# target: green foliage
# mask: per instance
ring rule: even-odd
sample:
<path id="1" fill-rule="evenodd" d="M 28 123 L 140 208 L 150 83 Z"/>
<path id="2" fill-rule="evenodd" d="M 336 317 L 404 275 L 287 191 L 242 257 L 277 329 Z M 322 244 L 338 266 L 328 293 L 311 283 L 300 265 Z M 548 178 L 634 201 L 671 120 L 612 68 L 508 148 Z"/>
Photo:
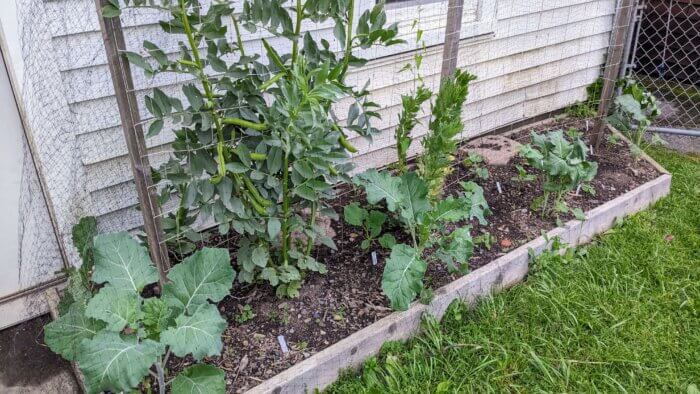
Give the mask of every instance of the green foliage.
<path id="1" fill-rule="evenodd" d="M 422 250 L 414 248 L 404 244 L 397 244 L 392 249 L 389 259 L 387 259 L 382 279 L 382 290 L 391 302 L 391 307 L 396 310 L 407 310 L 409 305 L 423 289 L 423 277 L 427 268 L 427 263 L 421 258 Z"/>
<path id="2" fill-rule="evenodd" d="M 94 265 L 94 252 L 93 239 L 97 233 L 97 220 L 93 217 L 82 217 L 72 230 L 72 237 L 73 243 L 79 254 L 82 260 L 82 265 L 78 268 L 69 268 L 65 270 L 68 277 L 68 284 L 61 298 L 58 307 L 60 315 L 67 313 L 72 304 L 77 302 L 85 306 L 92 295 L 94 290 L 90 282 L 91 272 Z"/>
<path id="3" fill-rule="evenodd" d="M 92 279 L 103 286 L 86 304 L 74 302 L 66 313 L 45 327 L 45 341 L 51 350 L 72 361 L 77 361 L 84 375 L 90 392 L 110 391 L 114 392 L 129 391 L 137 387 L 147 375 L 153 374 L 158 377 L 161 393 L 165 392 L 164 366 L 170 353 L 183 357 L 190 354 L 197 360 L 219 354 L 222 348 L 221 335 L 226 327 L 226 322 L 220 315 L 216 306 L 209 301 L 218 301 L 228 294 L 235 276 L 227 250 L 204 248 L 171 269 L 162 297 L 143 298 L 142 289 L 158 281 L 158 276 L 148 257 L 147 251 L 126 233 L 97 235 L 94 239 L 95 264 Z M 177 381 L 177 390 L 188 387 L 186 381 L 193 380 L 207 387 L 224 387 L 223 373 L 214 373 L 210 367 L 189 368 L 187 374 Z M 177 391 L 173 382 L 173 392 Z"/>
<path id="4" fill-rule="evenodd" d="M 387 219 L 387 214 L 378 210 L 369 210 L 362 208 L 358 203 L 354 202 L 344 207 L 344 218 L 347 223 L 354 226 L 362 227 L 365 239 L 361 243 L 361 248 L 365 250 L 369 249 L 374 241 L 378 241 L 381 246 L 387 248 L 391 248 L 396 242 L 395 238 L 390 234 L 382 234 L 382 227 L 385 223 Z"/>
<path id="5" fill-rule="evenodd" d="M 357 176 L 353 181 L 365 189 L 368 201 L 372 204 L 385 203 L 389 211 L 395 214 L 412 240 L 412 245 L 396 244 L 391 247 L 391 255 L 386 264 L 382 282 L 383 293 L 389 298 L 393 309 L 405 310 L 421 291 L 427 263 L 422 256 L 424 250 L 432 246 L 437 246 L 436 257 L 445 263 L 450 270 L 466 272 L 473 248 L 469 227 L 458 228 L 449 234 L 445 233 L 445 223 L 454 223 L 475 218 L 484 223 L 489 210 L 481 188 L 473 182 L 462 183 L 463 193 L 457 198 L 450 196 L 432 206 L 428 196 L 428 185 L 414 172 L 408 172 L 399 177 L 395 177 L 386 172 L 379 172 L 373 169 Z M 352 216 L 356 221 L 360 217 Z"/>
<path id="6" fill-rule="evenodd" d="M 634 145 L 631 152 L 638 157 L 640 152 L 647 147 L 644 137 L 647 129 L 652 123 L 661 113 L 660 109 L 657 104 L 657 99 L 652 93 L 648 92 L 642 84 L 629 77 L 618 82 L 618 86 L 622 88 L 622 95 L 615 98 L 615 104 L 608 120 L 611 124 L 630 138 Z M 663 142 L 657 135 L 655 135 L 651 143 L 655 144 Z"/>
<path id="7" fill-rule="evenodd" d="M 587 161 L 588 149 L 584 142 L 576 136 L 573 142 L 569 141 L 562 130 L 556 130 L 543 135 L 531 133 L 531 144 L 520 146 L 520 153 L 527 161 L 530 166 L 539 171 L 543 187 L 544 195 L 535 201 L 534 208 L 540 209 L 543 217 L 554 213 L 558 214 L 570 211 L 564 199 L 565 194 L 574 190 L 580 185 L 584 185 L 593 180 L 597 172 L 598 163 Z M 571 136 L 577 133 L 570 132 Z"/>
<path id="8" fill-rule="evenodd" d="M 422 179 L 427 183 L 431 201 L 437 201 L 441 197 L 444 180 L 451 170 L 451 166 L 457 146 L 456 138 L 463 129 L 463 125 L 461 117 L 462 109 L 467 96 L 470 82 L 477 78 L 469 73 L 457 70 L 454 76 L 447 78 L 443 81 L 432 109 L 433 117 L 429 125 L 429 132 L 422 141 L 424 151 L 419 162 L 419 172 Z"/>
<path id="9" fill-rule="evenodd" d="M 435 393 L 444 382 L 451 382 L 448 392 L 461 393 L 545 392 L 550 393 L 612 392 L 649 393 L 665 392 L 694 393 L 700 377 L 700 307 L 700 267 L 698 260 L 700 213 L 700 158 L 696 155 L 684 155 L 653 146 L 649 153 L 674 175 L 671 194 L 645 211 L 628 218 L 624 224 L 597 238 L 584 255 L 574 252 L 572 257 L 533 266 L 543 268 L 529 276 L 524 283 L 470 305 L 452 303 L 436 330 L 422 328 L 420 335 L 405 342 L 384 347 L 380 354 L 368 360 L 361 369 L 348 373 L 325 391 L 332 394 L 349 393 Z M 669 242 L 669 234 L 676 237 Z"/>
<path id="10" fill-rule="evenodd" d="M 421 84 L 413 95 L 401 95 L 402 107 L 402 111 L 399 117 L 399 123 L 395 130 L 396 148 L 398 160 L 395 165 L 398 174 L 403 174 L 407 169 L 407 153 L 412 141 L 411 132 L 418 123 L 417 116 L 418 112 L 425 101 L 429 100 L 433 92 Z"/>
<path id="11" fill-rule="evenodd" d="M 172 157 L 156 171 L 161 204 L 175 197 L 179 202 L 178 209 L 163 221 L 172 241 L 169 246 L 182 255 L 189 255 L 202 237 L 190 227 L 195 223 L 213 219 L 222 235 L 234 231 L 240 235 L 242 247 L 238 254 L 239 281 L 247 283 L 265 281 L 276 287 L 279 296 L 296 296 L 305 271 L 324 271 L 324 267 L 310 257 L 315 241 L 334 247 L 316 224 L 317 216 L 329 210 L 327 202 L 333 195 L 332 185 L 344 179 L 350 167 L 345 160 L 356 150 L 346 138 L 351 133 L 370 138 L 378 130 L 371 125 L 379 116 L 365 89 L 349 86 L 344 82 L 348 69 L 367 63 L 356 52 L 375 46 L 399 44 L 397 24 L 387 25 L 382 1 L 360 15 L 355 15 L 355 1 L 302 0 L 246 0 L 235 11 L 231 2 L 218 3 L 204 9 L 198 0 L 171 1 L 115 0 L 102 11 L 107 16 L 117 16 L 123 7 L 145 6 L 164 10 L 170 17 L 160 22 L 163 31 L 181 42 L 177 58 L 172 58 L 152 42 L 144 41 L 142 53 L 125 52 L 129 61 L 150 76 L 166 73 L 187 74 L 195 80 L 182 88 L 187 103 L 156 88 L 144 103 L 154 119 L 148 131 L 149 136 L 159 135 L 165 124 L 173 124 L 175 135 Z M 302 24 L 329 21 L 334 21 L 334 35 L 343 51 L 337 52 L 337 45 L 300 32 Z M 242 39 L 241 28 L 253 33 L 261 29 L 274 38 L 262 42 L 267 60 L 247 49 Z M 346 121 L 340 123 L 331 108 L 343 98 L 350 100 Z M 291 53 L 279 52 L 287 43 L 291 43 Z"/>
<path id="12" fill-rule="evenodd" d="M 221 369 L 208 365 L 199 364 L 187 368 L 176 377 L 172 383 L 172 394 L 207 393 L 222 393 L 226 391 L 225 373 Z"/>
<path id="13" fill-rule="evenodd" d="M 463 161 L 463 165 L 474 178 L 482 180 L 486 180 L 489 178 L 489 174 L 488 170 L 484 165 L 484 158 L 479 153 L 469 152 L 468 157 Z"/>
<path id="14" fill-rule="evenodd" d="M 565 110 L 569 116 L 581 119 L 588 119 L 596 117 L 601 98 L 603 85 L 603 78 L 598 78 L 595 82 L 587 87 L 587 99 L 583 102 L 577 103 L 569 107 Z"/>
<path id="15" fill-rule="evenodd" d="M 251 306 L 249 304 L 245 304 L 241 309 L 240 313 L 236 315 L 235 320 L 238 324 L 242 324 L 253 319 L 256 315 L 253 311 Z"/>

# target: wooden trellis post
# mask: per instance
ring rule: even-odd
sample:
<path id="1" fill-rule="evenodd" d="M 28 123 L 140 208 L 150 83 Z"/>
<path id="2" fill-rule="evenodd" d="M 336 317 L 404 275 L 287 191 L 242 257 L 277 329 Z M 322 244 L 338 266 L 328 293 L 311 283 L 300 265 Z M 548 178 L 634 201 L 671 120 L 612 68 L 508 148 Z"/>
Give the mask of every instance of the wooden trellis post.
<path id="1" fill-rule="evenodd" d="M 455 72 L 457 64 L 461 31 L 464 0 L 448 0 L 447 19 L 445 31 L 441 77 L 443 79 L 450 76 Z"/>
<path id="2" fill-rule="evenodd" d="M 635 0 L 620 0 L 620 7 L 617 12 L 615 18 L 603 76 L 603 86 L 595 124 L 593 128 L 593 132 L 591 142 L 597 152 L 600 145 L 606 124 L 606 119 L 613 97 L 617 78 L 621 64 L 626 38 L 629 31 L 631 18 L 635 8 Z"/>
<path id="3" fill-rule="evenodd" d="M 161 213 L 151 175 L 151 169 L 147 154 L 147 150 L 129 63 L 121 53 L 126 48 L 121 22 L 119 17 L 108 18 L 101 15 L 102 8 L 109 3 L 109 0 L 95 0 L 99 20 L 109 68 L 113 83 L 129 157 L 135 182 L 148 241 L 148 246 L 151 257 L 159 271 L 161 287 L 167 280 L 166 274 L 170 266 L 168 252 L 165 243 L 160 217 Z"/>

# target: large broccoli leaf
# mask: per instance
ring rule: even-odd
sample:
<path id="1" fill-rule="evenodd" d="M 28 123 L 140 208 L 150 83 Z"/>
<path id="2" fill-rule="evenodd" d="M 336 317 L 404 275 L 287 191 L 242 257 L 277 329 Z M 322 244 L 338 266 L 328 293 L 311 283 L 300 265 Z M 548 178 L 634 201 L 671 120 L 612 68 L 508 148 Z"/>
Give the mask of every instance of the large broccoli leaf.
<path id="1" fill-rule="evenodd" d="M 85 339 L 91 339 L 101 330 L 105 327 L 105 323 L 85 316 L 85 306 L 81 303 L 73 303 L 65 314 L 62 315 L 57 319 L 49 323 L 44 330 L 44 339 L 46 343 L 52 351 L 59 354 L 68 360 L 74 361 L 79 350 L 81 342 Z"/>
<path id="2" fill-rule="evenodd" d="M 382 279 L 382 289 L 385 295 L 389 298 L 392 308 L 396 310 L 407 310 L 410 303 L 413 301 L 423 288 L 423 279 L 427 266 L 426 262 L 422 260 L 420 251 L 404 244 L 397 244 L 392 247 L 392 251 L 389 259 L 387 260 Z"/>
<path id="3" fill-rule="evenodd" d="M 205 393 L 210 394 L 225 393 L 226 389 L 225 375 L 223 371 L 213 366 L 202 364 L 197 364 L 186 369 L 182 372 L 173 380 L 171 388 L 173 394 L 182 394 Z"/>
<path id="4" fill-rule="evenodd" d="M 168 345 L 173 353 L 179 357 L 183 357 L 191 353 L 195 359 L 200 360 L 206 356 L 211 356 L 219 354 L 223 346 L 221 339 L 221 335 L 228 324 L 220 315 L 216 306 L 212 304 L 201 305 L 190 317 L 184 314 L 178 316 L 175 320 L 175 326 L 168 329 L 160 335 L 162 343 Z"/>
<path id="5" fill-rule="evenodd" d="M 127 289 L 140 293 L 146 285 L 156 282 L 159 278 L 156 268 L 152 265 L 146 248 L 140 245 L 126 232 L 98 235 L 94 240 L 95 268 L 91 279 L 96 283 L 103 283 L 108 282 L 116 288 Z"/>
<path id="6" fill-rule="evenodd" d="M 184 312 L 191 313 L 200 305 L 207 304 L 209 300 L 215 302 L 222 300 L 229 292 L 236 274 L 231 266 L 229 250 L 223 249 L 204 248 L 186 259 L 181 263 L 170 269 L 168 276 L 172 283 L 165 284 L 163 298 L 167 304 Z"/>

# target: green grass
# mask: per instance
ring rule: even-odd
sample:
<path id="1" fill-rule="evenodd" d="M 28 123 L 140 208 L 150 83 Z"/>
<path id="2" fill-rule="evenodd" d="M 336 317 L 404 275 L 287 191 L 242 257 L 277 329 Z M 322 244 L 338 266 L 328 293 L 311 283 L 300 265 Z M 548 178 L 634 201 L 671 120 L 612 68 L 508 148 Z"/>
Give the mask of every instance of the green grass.
<path id="1" fill-rule="evenodd" d="M 700 384 L 700 159 L 656 149 L 652 153 L 674 176 L 672 194 L 649 210 L 635 216 L 599 238 L 594 244 L 563 257 L 547 255 L 535 262 L 531 275 L 525 283 L 484 301 L 471 311 L 458 304 L 453 305 L 441 323 L 426 320 L 421 335 L 404 344 L 392 343 L 386 345 L 379 356 L 368 361 L 360 374 L 346 375 L 327 391 L 334 393 L 383 392 L 419 393 L 463 392 L 653 392 L 693 393 Z"/>

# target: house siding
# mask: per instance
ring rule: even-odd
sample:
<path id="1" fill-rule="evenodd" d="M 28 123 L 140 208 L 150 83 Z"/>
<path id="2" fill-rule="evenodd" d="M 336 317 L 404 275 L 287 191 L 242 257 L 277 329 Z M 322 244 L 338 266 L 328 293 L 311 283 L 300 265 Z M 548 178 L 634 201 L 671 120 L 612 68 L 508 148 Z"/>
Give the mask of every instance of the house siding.
<path id="1" fill-rule="evenodd" d="M 465 0 L 465 21 L 457 66 L 479 76 L 472 86 L 463 114 L 466 125 L 463 137 L 470 138 L 503 126 L 566 106 L 585 98 L 585 88 L 598 77 L 605 59 L 615 8 L 615 0 Z M 60 16 L 51 20 L 49 27 L 68 109 L 74 118 L 76 144 L 84 174 L 82 181 L 89 195 L 85 211 L 97 216 L 102 230 L 111 231 L 136 228 L 141 222 L 140 213 L 134 209 L 137 201 L 109 73 L 102 44 L 93 0 L 44 0 L 47 11 Z M 348 80 L 361 85 L 369 78 L 373 101 L 380 103 L 383 119 L 377 123 L 381 133 L 370 142 L 355 135 L 351 140 L 361 150 L 353 158 L 358 170 L 383 165 L 394 160 L 393 133 L 400 109 L 400 96 L 411 91 L 416 86 L 410 75 L 398 72 L 413 57 L 411 52 L 380 57 L 349 73 Z M 122 17 L 127 45 L 130 50 L 138 50 L 146 37 L 166 49 L 176 49 L 177 39 L 162 33 L 156 22 L 159 16 L 154 11 L 129 11 Z M 148 118 L 142 96 L 155 86 L 168 93 L 181 96 L 180 86 L 187 81 L 181 76 L 163 75 L 149 80 L 138 70 L 134 70 L 134 81 L 143 118 Z M 436 45 L 428 49 L 422 70 L 427 86 L 438 88 L 442 46 Z M 166 131 L 157 137 L 148 140 L 151 164 L 156 166 L 166 159 L 173 133 Z M 306 24 L 306 29 L 320 36 L 332 35 L 332 26 Z M 253 51 L 261 52 L 260 35 L 245 33 L 244 39 Z M 494 7 L 495 14 L 490 26 L 480 18 L 481 7 Z M 337 114 L 347 114 L 348 101 L 338 104 Z M 420 138 L 426 131 L 425 126 L 418 126 L 413 135 Z M 419 154 L 420 144 L 416 141 L 411 147 L 410 154 Z M 427 116 L 427 105 L 422 114 Z"/>

